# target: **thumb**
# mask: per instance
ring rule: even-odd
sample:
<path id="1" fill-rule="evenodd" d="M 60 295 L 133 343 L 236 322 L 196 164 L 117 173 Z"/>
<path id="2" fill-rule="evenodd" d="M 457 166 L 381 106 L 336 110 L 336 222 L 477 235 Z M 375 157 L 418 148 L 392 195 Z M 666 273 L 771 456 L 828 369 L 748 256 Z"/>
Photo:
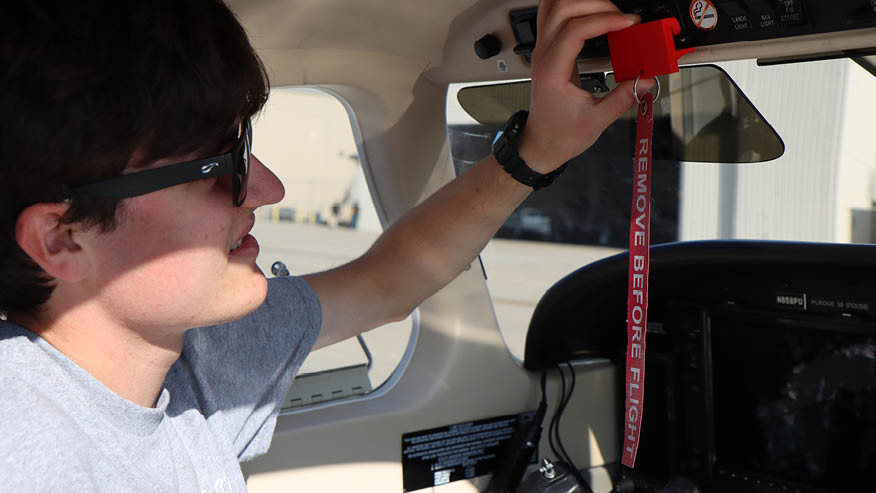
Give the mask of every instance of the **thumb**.
<path id="1" fill-rule="evenodd" d="M 599 117 L 603 122 L 606 127 L 612 123 L 631 108 L 636 102 L 633 92 L 634 81 L 630 80 L 621 83 L 607 95 L 599 100 L 598 107 L 600 108 Z M 640 97 L 647 93 L 655 85 L 654 78 L 640 79 L 637 87 Z"/>

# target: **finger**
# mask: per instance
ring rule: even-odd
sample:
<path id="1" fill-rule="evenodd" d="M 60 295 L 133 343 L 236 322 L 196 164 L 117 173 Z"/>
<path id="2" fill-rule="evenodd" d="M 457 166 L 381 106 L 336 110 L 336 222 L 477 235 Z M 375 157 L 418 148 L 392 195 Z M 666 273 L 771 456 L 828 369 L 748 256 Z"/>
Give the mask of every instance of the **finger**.
<path id="1" fill-rule="evenodd" d="M 633 93 L 634 81 L 625 81 L 619 85 L 607 95 L 600 99 L 595 105 L 600 110 L 595 112 L 597 120 L 605 127 L 609 125 L 635 105 L 636 101 Z M 639 97 L 643 97 L 655 84 L 654 78 L 644 78 L 639 81 L 637 86 Z"/>
<path id="2" fill-rule="evenodd" d="M 576 69 L 576 59 L 586 40 L 614 31 L 628 27 L 636 21 L 638 17 L 631 17 L 616 13 L 603 13 L 581 18 L 576 18 L 571 20 L 565 25 L 550 49 L 544 52 L 545 58 L 539 60 L 539 65 L 543 65 L 545 72 L 544 77 L 547 79 L 568 81 Z"/>
<path id="3" fill-rule="evenodd" d="M 536 34 L 540 33 L 543 31 L 546 19 L 548 18 L 552 10 L 556 0 L 540 0 L 537 9 L 537 15 Z"/>
<path id="4" fill-rule="evenodd" d="M 630 93 L 632 93 L 633 89 L 636 89 L 639 100 L 642 100 L 647 93 L 657 84 L 657 79 L 653 77 L 641 78 L 636 86 L 635 81 L 625 81 L 628 82 L 633 82 L 633 86 L 629 90 Z"/>
<path id="5" fill-rule="evenodd" d="M 557 0 L 552 6 L 549 14 L 544 21 L 544 25 L 540 27 L 537 33 L 539 40 L 544 40 L 544 44 L 551 45 L 554 41 L 554 39 L 568 21 L 575 18 L 588 16 L 601 13 L 616 12 L 620 12 L 615 5 L 607 0 L 579 1 L 566 0 Z"/>

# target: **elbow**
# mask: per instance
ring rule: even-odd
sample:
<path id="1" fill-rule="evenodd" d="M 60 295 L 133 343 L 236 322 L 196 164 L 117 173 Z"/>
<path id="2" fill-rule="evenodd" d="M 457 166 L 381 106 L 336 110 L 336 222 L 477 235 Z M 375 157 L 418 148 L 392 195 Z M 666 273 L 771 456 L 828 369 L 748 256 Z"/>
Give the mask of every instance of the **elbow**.
<path id="1" fill-rule="evenodd" d="M 412 307 L 405 307 L 391 313 L 387 317 L 384 321 L 382 325 L 388 324 L 402 321 L 409 317 L 418 306 L 414 306 Z"/>

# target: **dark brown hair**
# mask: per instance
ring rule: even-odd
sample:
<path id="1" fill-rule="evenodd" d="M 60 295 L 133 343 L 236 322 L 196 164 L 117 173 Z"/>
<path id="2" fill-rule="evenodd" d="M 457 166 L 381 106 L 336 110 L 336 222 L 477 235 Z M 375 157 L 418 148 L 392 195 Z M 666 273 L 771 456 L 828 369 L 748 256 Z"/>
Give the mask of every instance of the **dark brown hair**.
<path id="1" fill-rule="evenodd" d="M 66 189 L 119 175 L 128 166 L 144 165 L 160 158 L 191 153 L 209 147 L 219 148 L 234 122 L 254 115 L 265 103 L 268 91 L 267 74 L 234 15 L 220 0 L 148 0 L 51 2 L 32 0 L 12 0 L 4 3 L 0 32 L 0 224 L 0 311 L 32 313 L 51 296 L 52 280 L 16 244 L 14 228 L 18 216 L 25 207 L 38 202 L 60 202 Z M 75 198 L 63 220 L 109 231 L 116 225 L 120 200 L 100 198 Z M 136 150 L 137 163 L 131 162 Z"/>

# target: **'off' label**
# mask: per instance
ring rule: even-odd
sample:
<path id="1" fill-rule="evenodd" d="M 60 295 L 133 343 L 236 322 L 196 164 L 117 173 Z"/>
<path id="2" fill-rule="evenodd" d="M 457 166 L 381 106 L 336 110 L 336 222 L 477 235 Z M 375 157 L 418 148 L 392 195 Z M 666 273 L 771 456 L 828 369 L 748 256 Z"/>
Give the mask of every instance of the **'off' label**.
<path id="1" fill-rule="evenodd" d="M 695 26 L 700 29 L 706 31 L 714 29 L 717 25 L 718 19 L 718 14 L 715 5 L 709 0 L 694 0 L 690 5 L 690 17 Z"/>

